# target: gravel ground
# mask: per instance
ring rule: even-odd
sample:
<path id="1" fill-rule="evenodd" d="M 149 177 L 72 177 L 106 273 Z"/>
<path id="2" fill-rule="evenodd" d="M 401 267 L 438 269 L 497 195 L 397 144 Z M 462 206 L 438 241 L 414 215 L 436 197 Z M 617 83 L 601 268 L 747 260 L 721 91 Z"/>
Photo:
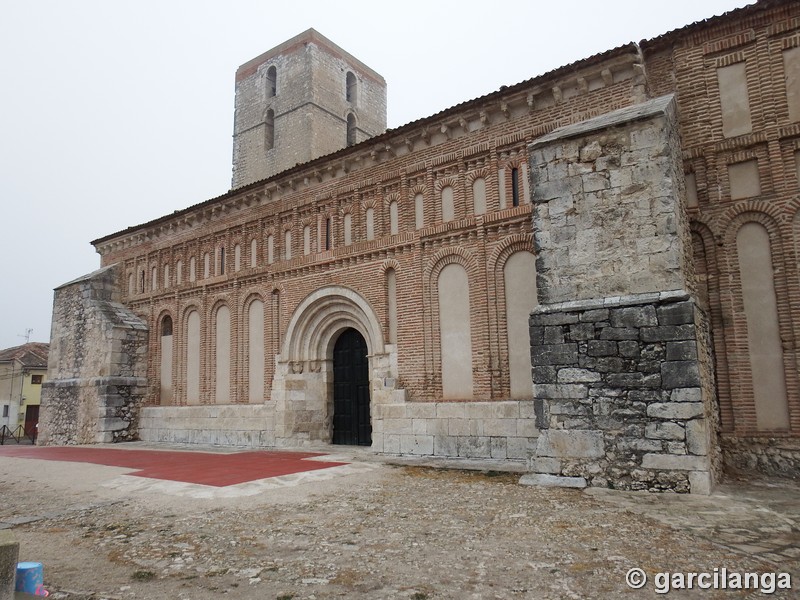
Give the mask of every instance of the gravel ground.
<path id="1" fill-rule="evenodd" d="M 731 571 L 787 571 L 799 578 L 800 544 L 795 511 L 799 487 L 792 483 L 765 484 L 745 502 L 732 493 L 705 499 L 625 493 L 589 493 L 573 490 L 531 488 L 517 485 L 519 475 L 380 465 L 363 472 L 240 498 L 185 498 L 145 489 L 134 491 L 116 483 L 130 478 L 124 469 L 81 464 L 0 457 L 0 526 L 11 527 L 21 546 L 20 559 L 44 562 L 45 583 L 53 598 L 71 600 L 236 598 L 240 599 L 409 598 L 417 600 L 445 598 L 588 598 L 657 597 L 652 579 L 657 572 L 709 571 L 723 567 Z M 631 567 L 641 567 L 651 578 L 643 590 L 629 590 L 624 578 Z M 761 596 L 698 589 L 680 592 L 680 597 L 717 598 Z M 743 528 L 769 541 L 785 536 L 776 547 L 757 549 Z M 723 535 L 728 527 L 738 531 L 751 546 L 740 546 Z M 771 598 L 799 597 L 792 591 L 777 591 Z"/>

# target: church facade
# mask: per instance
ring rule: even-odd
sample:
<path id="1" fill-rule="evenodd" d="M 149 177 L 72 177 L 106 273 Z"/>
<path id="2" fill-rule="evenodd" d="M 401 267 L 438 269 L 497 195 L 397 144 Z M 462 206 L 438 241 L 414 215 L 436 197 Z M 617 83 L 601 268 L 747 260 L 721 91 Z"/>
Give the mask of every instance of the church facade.
<path id="1" fill-rule="evenodd" d="M 617 48 L 385 132 L 386 88 L 381 76 L 312 29 L 240 67 L 237 78 L 232 190 L 224 195 L 94 241 L 102 269 L 56 289 L 49 372 L 40 424 L 41 443 L 90 443 L 128 440 L 272 447 L 322 443 L 367 445 L 383 453 L 528 460 L 533 472 L 569 481 L 638 489 L 708 490 L 721 464 L 795 474 L 800 464 L 800 372 L 796 347 L 800 329 L 800 7 L 796 3 L 767 0 L 649 40 Z"/>

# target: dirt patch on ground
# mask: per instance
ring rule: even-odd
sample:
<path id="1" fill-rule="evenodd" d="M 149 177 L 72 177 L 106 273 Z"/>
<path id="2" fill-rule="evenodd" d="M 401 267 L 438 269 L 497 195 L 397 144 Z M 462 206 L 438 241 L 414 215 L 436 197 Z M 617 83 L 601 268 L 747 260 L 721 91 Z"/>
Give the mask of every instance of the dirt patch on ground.
<path id="1" fill-rule="evenodd" d="M 637 495 L 622 495 L 623 503 L 573 490 L 531 488 L 517 485 L 518 475 L 382 466 L 360 475 L 345 476 L 308 489 L 293 488 L 242 499 L 195 500 L 147 492 L 124 495 L 112 485 L 121 473 L 104 467 L 0 458 L 0 521 L 10 525 L 21 546 L 21 559 L 44 562 L 46 586 L 56 599 L 199 599 L 225 597 L 234 599 L 413 598 L 579 598 L 658 597 L 651 583 L 636 593 L 625 584 L 626 572 L 636 566 L 652 577 L 658 572 L 710 571 L 724 566 L 730 571 L 798 571 L 798 558 L 777 565 L 764 556 L 714 542 L 702 525 L 681 526 L 698 515 L 690 502 L 637 501 Z M 763 526 L 787 529 L 797 542 L 797 525 L 784 515 L 764 515 Z M 731 597 L 730 593 L 694 589 L 702 598 Z M 711 504 L 722 522 L 729 518 L 722 503 Z M 672 522 L 656 519 L 653 513 L 671 511 Z M 778 592 L 773 597 L 794 597 L 791 592 Z"/>

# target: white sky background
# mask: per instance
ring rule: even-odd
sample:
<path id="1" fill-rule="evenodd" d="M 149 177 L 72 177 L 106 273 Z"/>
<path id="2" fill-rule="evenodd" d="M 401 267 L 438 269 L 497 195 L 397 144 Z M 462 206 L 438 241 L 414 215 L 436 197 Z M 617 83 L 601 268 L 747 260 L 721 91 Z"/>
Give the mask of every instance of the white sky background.
<path id="1" fill-rule="evenodd" d="M 99 267 L 99 258 L 89 241 L 225 193 L 230 188 L 235 69 L 240 65 L 311 26 L 385 77 L 388 85 L 388 126 L 392 128 L 628 42 L 643 40 L 749 3 L 745 0 L 673 0 L 655 3 L 644 0 L 519 1 L 499 2 L 408 0 L 403 2 L 220 0 L 0 0 L 0 339 L 0 349 L 24 343 L 25 329 L 33 328 L 32 341 L 49 341 L 53 288 Z"/>

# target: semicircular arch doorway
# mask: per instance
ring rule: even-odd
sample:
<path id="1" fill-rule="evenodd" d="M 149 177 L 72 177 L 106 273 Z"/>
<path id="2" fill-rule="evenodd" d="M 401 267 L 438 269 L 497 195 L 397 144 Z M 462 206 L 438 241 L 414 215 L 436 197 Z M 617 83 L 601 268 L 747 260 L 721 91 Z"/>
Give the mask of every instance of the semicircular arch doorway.
<path id="1" fill-rule="evenodd" d="M 371 425 L 369 379 L 369 364 L 367 343 L 362 335 L 354 328 L 347 328 L 342 331 L 335 343 L 333 353 L 334 401 L 332 443 L 346 445 L 371 445 Z"/>

